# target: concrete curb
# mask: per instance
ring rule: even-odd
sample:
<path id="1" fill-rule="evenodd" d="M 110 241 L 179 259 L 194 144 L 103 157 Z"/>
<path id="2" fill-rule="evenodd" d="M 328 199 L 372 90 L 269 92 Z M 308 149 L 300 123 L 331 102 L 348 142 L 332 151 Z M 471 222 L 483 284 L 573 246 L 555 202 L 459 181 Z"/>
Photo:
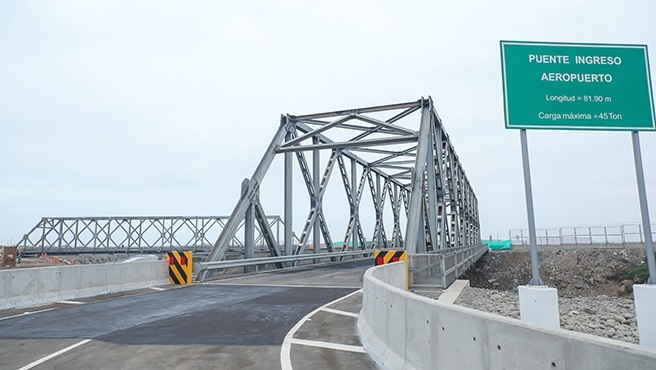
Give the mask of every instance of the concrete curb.
<path id="1" fill-rule="evenodd" d="M 450 304 L 454 303 L 465 288 L 470 286 L 469 280 L 457 280 L 449 286 L 444 292 L 442 292 L 438 298 L 438 301 Z"/>
<path id="2" fill-rule="evenodd" d="M 139 289 L 168 283 L 168 271 L 166 261 L 139 261 L 135 262 L 48 267 L 0 270 L 0 310 L 40 305 L 59 301 L 110 293 Z"/>

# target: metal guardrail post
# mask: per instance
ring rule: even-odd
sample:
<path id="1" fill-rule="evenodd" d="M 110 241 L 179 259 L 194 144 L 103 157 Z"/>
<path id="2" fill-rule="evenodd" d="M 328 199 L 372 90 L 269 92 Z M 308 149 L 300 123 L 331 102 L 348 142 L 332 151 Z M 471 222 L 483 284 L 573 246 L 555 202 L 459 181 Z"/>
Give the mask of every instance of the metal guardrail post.
<path id="1" fill-rule="evenodd" d="M 446 267 L 445 254 L 443 251 L 440 255 L 440 271 L 442 288 L 447 286 L 446 277 Z"/>
<path id="2" fill-rule="evenodd" d="M 590 244 L 592 244 L 592 232 L 591 227 L 588 227 L 589 236 Z"/>

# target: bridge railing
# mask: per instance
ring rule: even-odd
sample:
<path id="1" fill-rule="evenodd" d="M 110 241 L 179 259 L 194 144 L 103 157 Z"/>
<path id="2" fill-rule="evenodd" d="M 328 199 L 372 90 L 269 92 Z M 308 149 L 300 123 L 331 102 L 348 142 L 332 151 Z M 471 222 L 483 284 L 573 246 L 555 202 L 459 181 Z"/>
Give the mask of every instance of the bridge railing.
<path id="1" fill-rule="evenodd" d="M 268 265 L 276 265 L 280 267 L 286 266 L 291 267 L 298 265 L 303 261 L 313 261 L 317 263 L 328 259 L 334 262 L 350 257 L 342 262 L 351 262 L 355 258 L 364 258 L 373 255 L 374 250 L 358 250 L 356 251 L 349 251 L 325 253 L 313 253 L 309 254 L 258 258 L 231 260 L 226 260 L 210 262 L 202 262 L 197 264 L 198 268 L 197 274 L 206 271 L 211 271 L 253 266 L 255 273 L 261 267 L 265 267 Z"/>
<path id="2" fill-rule="evenodd" d="M 489 250 L 486 245 L 474 245 L 472 246 L 466 246 L 443 250 L 435 252 L 409 255 L 409 284 L 411 288 L 418 289 L 435 289 L 446 288 L 452 283 Z"/>
<path id="3" fill-rule="evenodd" d="M 625 224 L 621 225 L 572 226 L 570 226 L 537 229 L 536 233 L 537 245 L 588 245 L 611 244 L 621 245 L 636 244 L 643 244 L 645 239 L 644 231 L 641 224 Z M 508 236 L 513 245 L 529 245 L 529 235 L 527 229 L 514 229 L 509 231 Z M 656 239 L 656 224 L 652 224 L 652 237 Z"/>

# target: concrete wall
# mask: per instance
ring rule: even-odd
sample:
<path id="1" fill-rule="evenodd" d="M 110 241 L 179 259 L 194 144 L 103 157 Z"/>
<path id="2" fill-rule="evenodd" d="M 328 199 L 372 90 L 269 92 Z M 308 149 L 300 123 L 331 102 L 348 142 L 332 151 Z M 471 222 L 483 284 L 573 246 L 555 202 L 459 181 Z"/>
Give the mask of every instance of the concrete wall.
<path id="1" fill-rule="evenodd" d="M 398 279 L 403 275 L 405 267 L 400 262 L 369 269 L 365 274 L 363 284 L 363 307 L 358 318 L 358 331 L 363 345 L 372 358 L 384 369 L 588 369 L 656 369 L 656 352 L 640 346 L 561 329 L 550 329 L 531 325 L 521 321 L 444 303 L 407 292 L 399 288 Z"/>
<path id="2" fill-rule="evenodd" d="M 37 268 L 9 269 L 0 271 L 0 309 L 31 306 L 46 303 L 107 293 L 137 289 L 169 283 L 168 276 L 168 267 L 165 261 L 135 261 L 137 262 L 64 266 Z"/>

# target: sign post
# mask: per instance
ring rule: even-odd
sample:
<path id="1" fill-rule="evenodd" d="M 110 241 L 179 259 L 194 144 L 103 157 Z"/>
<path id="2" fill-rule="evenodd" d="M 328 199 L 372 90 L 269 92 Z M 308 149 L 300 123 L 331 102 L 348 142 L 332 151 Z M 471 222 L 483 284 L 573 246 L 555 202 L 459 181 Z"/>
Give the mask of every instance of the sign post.
<path id="1" fill-rule="evenodd" d="M 557 316 L 557 297 L 554 289 L 545 287 L 539 275 L 539 271 L 526 133 L 528 129 L 631 131 L 642 221 L 644 227 L 649 276 L 645 289 L 638 287 L 643 305 L 651 307 L 656 301 L 656 269 L 640 148 L 638 131 L 656 131 L 656 120 L 646 45 L 589 44 L 501 41 L 501 53 L 504 99 L 505 128 L 520 130 L 533 276 L 528 287 L 520 287 L 520 314 L 536 320 L 544 316 L 536 302 L 544 300 L 543 310 L 553 318 L 553 304 Z M 643 320 L 649 327 L 641 331 L 641 343 L 656 346 L 656 335 L 643 338 L 642 332 L 656 332 L 656 320 L 652 320 L 650 315 L 643 315 L 648 321 Z M 526 310 L 522 309 L 522 292 L 524 292 L 526 306 L 532 305 Z M 636 294 L 636 312 L 640 316 L 638 292 Z"/>
<path id="2" fill-rule="evenodd" d="M 639 196 L 641 207 L 641 216 L 643 224 L 643 230 L 645 238 L 645 245 L 647 256 L 647 260 L 649 275 L 647 282 L 647 284 L 656 284 L 656 266 L 653 245 L 651 226 L 649 215 L 643 169 L 638 131 L 634 131 L 632 134 L 632 140 L 635 166 Z"/>
<path id="3" fill-rule="evenodd" d="M 528 285 L 540 286 L 544 284 L 540 277 L 538 260 L 534 213 L 532 190 L 528 152 L 527 135 L 525 129 L 521 129 L 520 132 L 522 155 L 523 169 L 525 189 L 526 205 L 527 209 L 531 259 L 532 271 L 532 278 Z"/>

